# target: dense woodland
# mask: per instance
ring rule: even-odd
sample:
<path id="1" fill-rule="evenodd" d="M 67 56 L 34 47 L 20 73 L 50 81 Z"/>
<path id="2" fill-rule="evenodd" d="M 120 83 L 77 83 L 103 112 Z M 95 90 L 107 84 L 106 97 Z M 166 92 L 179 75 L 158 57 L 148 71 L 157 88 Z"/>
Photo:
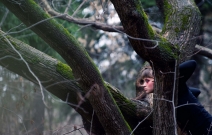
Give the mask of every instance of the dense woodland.
<path id="1" fill-rule="evenodd" d="M 159 74 L 162 69 L 166 72 L 174 71 L 175 65 L 187 60 L 192 59 L 196 60 L 198 65 L 193 76 L 187 81 L 188 85 L 201 89 L 201 93 L 198 99 L 208 112 L 212 114 L 212 109 L 211 105 L 212 97 L 212 59 L 211 43 L 212 35 L 212 0 L 196 0 L 194 4 L 192 0 L 187 1 L 159 0 L 113 1 L 103 0 L 97 1 L 75 0 L 62 0 L 58 1 L 50 0 L 0 0 L 0 42 L 1 48 L 0 59 L 0 84 L 1 88 L 0 101 L 0 112 L 1 116 L 0 125 L 0 134 L 11 135 L 24 134 L 28 135 L 39 134 L 49 135 L 56 134 L 84 135 L 93 133 L 100 134 L 139 134 L 146 132 L 141 129 L 154 121 L 154 127 L 160 127 L 161 119 L 157 117 L 157 113 L 144 103 L 136 103 L 129 100 L 135 97 L 135 81 L 138 73 L 145 61 L 149 61 L 156 71 L 156 79 L 160 78 L 162 74 Z M 169 88 L 173 88 L 174 83 L 166 84 L 167 80 L 173 79 L 176 76 L 164 74 L 166 79 L 161 80 L 158 86 L 163 86 L 165 90 Z M 168 103 L 163 108 L 169 108 L 169 116 L 167 121 L 173 124 L 174 118 L 172 115 L 173 110 Z M 175 126 L 168 128 L 162 128 L 163 132 L 166 130 L 168 135 L 175 134 Z M 104 118 L 104 117 L 112 116 L 107 121 L 115 121 L 107 125 Z M 104 113 L 98 110 L 105 109 L 105 107 L 109 110 Z M 101 107 L 102 98 L 106 105 Z M 154 107 L 165 103 L 159 102 Z M 161 134 L 155 130 L 154 134 Z M 163 94 L 158 90 L 158 95 Z M 124 130 L 122 132 L 117 129 Z"/>

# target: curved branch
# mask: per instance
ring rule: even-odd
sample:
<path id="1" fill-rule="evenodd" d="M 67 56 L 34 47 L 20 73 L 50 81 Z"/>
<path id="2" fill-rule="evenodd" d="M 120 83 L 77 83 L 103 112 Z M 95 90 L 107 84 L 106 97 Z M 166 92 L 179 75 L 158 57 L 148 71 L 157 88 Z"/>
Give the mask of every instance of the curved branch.
<path id="1" fill-rule="evenodd" d="M 198 54 L 209 58 L 212 59 L 212 50 L 203 46 L 197 45 L 195 45 L 195 54 Z"/>
<path id="2" fill-rule="evenodd" d="M 129 1 L 122 0 L 116 1 L 118 0 L 111 0 L 120 18 L 122 24 L 126 33 L 130 36 L 135 38 L 129 38 L 130 42 L 136 53 L 144 59 L 148 61 L 153 61 L 156 66 L 163 68 L 161 67 L 165 67 L 168 65 L 173 65 L 173 62 L 177 56 L 176 56 L 178 52 L 176 48 L 164 38 L 156 33 L 151 26 L 148 21 L 148 18 L 142 7 L 141 1 L 139 0 L 127 0 Z M 160 60 L 163 59 L 162 61 Z"/>
<path id="3" fill-rule="evenodd" d="M 61 16 L 59 17 L 57 17 L 63 20 L 65 20 L 69 22 L 81 25 L 88 26 L 89 26 L 96 29 L 105 31 L 110 32 L 124 32 L 124 28 L 121 26 L 114 26 L 99 22 L 95 21 L 91 21 L 87 19 L 75 18 L 67 14 L 65 14 L 62 16 L 59 15 L 61 15 L 61 13 L 57 12 L 51 8 L 47 1 L 45 0 L 41 0 L 43 8 L 52 16 L 53 16 Z M 157 32 L 158 33 L 162 32 L 161 31 L 159 28 L 152 26 L 153 30 Z"/>
<path id="4" fill-rule="evenodd" d="M 46 42 L 56 51 L 59 53 L 72 69 L 74 77 L 79 80 L 78 82 L 80 86 L 85 93 L 89 92 L 91 94 L 88 98 L 98 118 L 105 130 L 106 134 L 130 134 L 131 130 L 130 126 L 128 124 L 125 120 L 121 112 L 107 87 L 106 87 L 101 75 L 96 67 L 94 63 L 86 51 L 72 35 L 58 23 L 54 20 L 49 19 L 49 15 L 44 12 L 33 0 L 29 0 L 19 1 L 16 3 L 6 0 L 1 0 L 2 3 L 12 12 L 27 26 L 34 25 L 31 29 Z M 41 21 L 43 22 L 36 25 L 33 24 L 35 24 Z M 49 21 L 42 21 L 47 20 Z"/>
<path id="5" fill-rule="evenodd" d="M 33 73 L 38 77 L 41 82 L 43 87 L 48 91 L 62 100 L 65 104 L 69 104 L 73 108 L 81 115 L 84 120 L 91 121 L 93 109 L 89 101 L 85 101 L 79 106 L 80 101 L 79 99 L 79 95 L 83 90 L 79 86 L 77 80 L 74 79 L 71 68 L 67 65 L 66 65 L 55 59 L 39 51 L 20 41 L 9 36 L 6 37 L 10 42 L 19 52 L 28 64 Z M 139 102 L 131 101 L 125 97 L 115 88 L 109 84 L 105 82 L 106 86 L 110 91 L 114 98 L 117 104 L 120 108 L 125 118 L 131 127 L 134 128 L 138 122 L 145 118 L 151 110 L 145 102 Z M 26 66 L 24 62 L 19 59 L 19 55 L 14 51 L 6 40 L 2 37 L 0 37 L 0 51 L 1 49 L 0 58 L 0 65 L 15 73 L 16 73 L 33 82 L 36 84 L 37 83 L 35 79 L 29 71 Z M 92 131 L 104 131 L 101 126 L 96 116 L 94 120 L 96 124 L 93 128 Z M 136 132 L 138 133 L 142 130 L 145 125 L 139 127 Z M 151 116 L 147 121 L 151 124 Z M 0 30 L 0 35 L 6 34 Z"/>
<path id="6" fill-rule="evenodd" d="M 67 14 L 63 14 L 65 15 L 63 16 L 58 17 L 63 20 L 65 20 L 69 22 L 74 23 L 81 25 L 88 25 L 93 28 L 102 30 L 110 32 L 117 32 L 117 30 L 120 31 L 124 31 L 123 27 L 121 26 L 111 26 L 104 23 L 99 22 L 95 21 L 91 21 L 86 19 L 75 18 Z M 58 12 L 57 12 L 51 8 L 47 1 L 45 0 L 41 0 L 42 4 L 43 7 L 46 12 L 47 12 L 52 16 L 58 16 L 62 14 Z"/>
<path id="7" fill-rule="evenodd" d="M 43 4 L 44 8 L 50 15 L 55 16 L 59 16 L 58 18 L 65 20 L 69 22 L 74 23 L 81 25 L 87 25 L 91 27 L 96 29 L 105 31 L 110 32 L 120 32 L 118 31 L 124 32 L 124 28 L 121 26 L 114 26 L 108 25 L 104 23 L 93 21 L 88 20 L 86 19 L 82 19 L 71 17 L 70 15 L 66 14 L 65 13 L 62 17 L 61 15 L 60 17 L 61 13 L 57 12 L 50 7 L 46 0 L 41 0 Z M 211 49 L 207 48 L 197 45 L 195 47 L 195 52 L 199 52 L 197 54 L 208 57 L 208 58 L 212 59 L 212 54 Z M 162 30 L 156 27 L 152 26 L 153 30 L 157 32 L 158 34 L 161 33 Z M 163 2 L 161 1 L 157 3 L 159 7 L 160 7 L 162 11 L 165 11 L 161 8 L 163 7 Z"/>
<path id="8" fill-rule="evenodd" d="M 11 37 L 7 35 L 7 38 L 10 42 L 19 52 L 28 64 L 30 68 L 39 79 L 41 82 L 43 87 L 48 91 L 62 100 L 65 104 L 69 104 L 73 108 L 81 115 L 84 120 L 90 121 L 92 117 L 93 110 L 91 104 L 86 99 L 79 107 L 79 94 L 83 91 L 78 85 L 77 81 L 73 76 L 71 68 L 67 65 L 62 63 L 55 59 L 18 40 Z M 133 128 L 143 119 L 151 112 L 151 108 L 145 102 L 139 101 L 141 102 L 132 101 L 122 95 L 119 90 L 110 85 L 109 83 L 105 82 L 106 86 L 110 91 L 114 98 L 117 104 L 120 108 L 125 118 L 132 128 Z M 36 84 L 36 81 L 29 71 L 25 64 L 19 58 L 18 54 L 12 49 L 10 45 L 1 35 L 6 34 L 0 30 L 0 65 L 15 73 L 16 73 L 33 82 Z M 92 123 L 96 123 L 92 130 L 92 131 L 101 132 L 105 130 L 101 126 L 98 119 L 95 119 Z M 138 128 L 136 132 L 138 133 L 142 131 L 144 124 Z M 152 122 L 152 116 L 147 120 L 148 124 Z"/>

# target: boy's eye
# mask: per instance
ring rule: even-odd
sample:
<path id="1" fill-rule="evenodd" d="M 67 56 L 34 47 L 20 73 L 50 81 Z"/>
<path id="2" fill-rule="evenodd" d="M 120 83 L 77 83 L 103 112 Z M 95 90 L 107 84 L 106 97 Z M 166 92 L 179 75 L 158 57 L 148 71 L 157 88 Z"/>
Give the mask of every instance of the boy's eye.
<path id="1" fill-rule="evenodd" d="M 143 80 L 147 83 L 151 80 L 148 79 Z"/>
<path id="2" fill-rule="evenodd" d="M 144 82 L 144 80 L 142 78 L 140 81 L 140 84 L 143 84 Z"/>

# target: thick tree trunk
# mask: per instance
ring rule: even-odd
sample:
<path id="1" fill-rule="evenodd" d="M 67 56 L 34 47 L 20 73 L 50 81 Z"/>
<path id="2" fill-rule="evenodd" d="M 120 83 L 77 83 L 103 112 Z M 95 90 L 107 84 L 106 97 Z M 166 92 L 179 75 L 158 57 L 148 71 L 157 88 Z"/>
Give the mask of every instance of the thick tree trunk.
<path id="1" fill-rule="evenodd" d="M 35 25 L 31 29 L 45 41 L 61 55 L 66 61 L 71 68 L 72 68 L 74 77 L 79 80 L 78 82 L 85 93 L 89 95 L 88 98 L 91 104 L 94 111 L 105 130 L 106 134 L 112 134 L 116 135 L 121 134 L 130 134 L 131 130 L 129 125 L 125 120 L 120 110 L 114 100 L 110 92 L 105 85 L 103 80 L 99 72 L 91 59 L 88 55 L 84 48 L 82 48 L 74 37 L 70 34 L 59 24 L 55 21 L 49 18 L 49 15 L 47 14 L 32 0 L 19 1 L 18 3 L 11 2 L 7 0 L 1 0 L 2 3 L 22 21 L 25 25 L 30 26 Z M 40 23 L 36 26 L 35 23 Z"/>
<path id="2" fill-rule="evenodd" d="M 182 62 L 190 58 L 186 55 L 192 55 L 194 49 L 196 34 L 198 36 L 200 20 L 200 13 L 192 0 L 157 0 L 159 7 L 164 15 L 165 24 L 161 35 L 156 34 L 148 23 L 148 19 L 141 6 L 140 0 L 121 0 L 119 1 L 111 0 L 118 13 L 125 31 L 129 38 L 131 44 L 136 52 L 143 58 L 150 62 L 155 73 L 155 86 L 156 88 L 154 92 L 154 122 L 153 129 L 155 135 L 164 134 L 172 135 L 176 134 L 175 107 L 174 109 L 177 97 L 177 75 L 177 69 L 178 61 Z M 57 51 L 58 51 L 72 68 L 75 78 L 80 80 L 78 81 L 85 94 L 89 94 L 88 98 L 92 106 L 89 113 L 93 112 L 92 108 L 93 108 L 106 133 L 111 134 L 129 134 L 131 131 L 127 123 L 122 116 L 119 109 L 115 103 L 106 85 L 98 71 L 84 49 L 80 47 L 75 39 L 59 25 L 54 21 L 50 20 L 47 14 L 43 13 L 41 9 L 32 1 L 28 0 L 17 3 L 13 3 L 7 0 L 0 0 L 28 26 L 31 26 L 34 31 Z M 66 100 L 68 91 L 63 95 L 56 93 L 62 98 Z M 49 19 L 37 25 L 32 26 L 36 23 L 44 19 Z M 60 62 L 59 67 L 64 67 Z"/>
<path id="3" fill-rule="evenodd" d="M 27 63 L 32 72 L 38 77 L 41 82 L 42 86 L 51 93 L 59 98 L 68 104 L 76 110 L 88 124 L 87 130 L 90 130 L 89 126 L 92 118 L 93 108 L 87 100 L 79 106 L 78 93 L 82 92 L 82 89 L 78 86 L 77 81 L 73 76 L 71 68 L 69 66 L 62 63 L 55 59 L 54 59 L 24 43 L 9 36 L 7 36 L 8 41 L 3 38 L 0 39 L 0 49 L 2 52 L 0 55 L 2 59 L 0 65 L 6 68 L 11 71 L 16 73 L 37 84 L 38 84 L 37 80 L 32 75 L 23 60 L 21 60 L 19 55 L 14 49 L 17 49 L 20 54 Z M 144 102 L 133 102 L 128 99 L 121 94 L 118 89 L 114 88 L 109 84 L 105 82 L 105 84 L 110 91 L 114 98 L 117 104 L 121 110 L 125 118 L 133 130 L 138 123 L 138 122 L 142 120 L 151 112 L 151 108 Z M 97 133 L 105 133 L 105 132 L 95 114 L 93 121 L 93 126 L 92 132 Z M 144 127 L 148 127 L 151 122 L 152 117 L 149 117 L 144 124 L 140 126 L 135 130 L 135 134 L 139 134 L 139 133 L 143 132 Z M 4 32 L 0 31 L 1 36 L 5 34 Z M 12 45 L 14 48 L 13 50 Z"/>
<path id="4" fill-rule="evenodd" d="M 177 101 L 175 98 L 177 94 L 177 88 L 175 83 L 177 83 L 177 68 L 178 70 L 177 66 L 176 69 L 172 67 L 176 67 L 173 65 L 166 65 L 168 66 L 164 67 L 164 70 L 156 69 L 154 69 L 155 77 L 155 83 L 154 102 L 154 107 L 153 107 L 155 111 L 154 110 L 153 121 L 153 128 L 154 126 L 153 134 L 156 135 L 162 135 L 160 134 L 166 135 L 170 134 L 172 135 L 177 134 L 177 129 L 176 114 L 175 110 L 176 102 Z"/>
<path id="5" fill-rule="evenodd" d="M 153 124 L 154 135 L 164 134 L 171 135 L 177 134 L 176 131 L 175 108 L 177 96 L 177 64 L 179 64 L 177 61 L 181 62 L 189 59 L 188 55 L 191 56 L 194 50 L 196 38 L 199 32 L 201 18 L 200 13 L 193 0 L 157 0 L 158 5 L 164 15 L 164 20 L 165 24 L 162 31 L 161 35 L 157 35 L 152 29 L 148 22 L 148 20 L 142 8 L 139 0 L 131 1 L 120 0 L 120 1 L 111 0 L 115 8 L 118 13 L 125 31 L 128 35 L 131 44 L 136 52 L 143 58 L 150 62 L 152 66 L 155 71 L 155 77 L 156 81 L 154 95 L 154 126 Z"/>

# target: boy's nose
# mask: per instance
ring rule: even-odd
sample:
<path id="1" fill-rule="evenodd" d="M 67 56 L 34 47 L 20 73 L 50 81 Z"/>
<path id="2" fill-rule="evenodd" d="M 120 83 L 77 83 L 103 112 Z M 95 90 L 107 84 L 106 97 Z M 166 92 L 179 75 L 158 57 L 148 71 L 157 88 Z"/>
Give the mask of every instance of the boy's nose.
<path id="1" fill-rule="evenodd" d="M 144 83 L 140 86 L 145 87 L 146 87 L 146 83 Z"/>

